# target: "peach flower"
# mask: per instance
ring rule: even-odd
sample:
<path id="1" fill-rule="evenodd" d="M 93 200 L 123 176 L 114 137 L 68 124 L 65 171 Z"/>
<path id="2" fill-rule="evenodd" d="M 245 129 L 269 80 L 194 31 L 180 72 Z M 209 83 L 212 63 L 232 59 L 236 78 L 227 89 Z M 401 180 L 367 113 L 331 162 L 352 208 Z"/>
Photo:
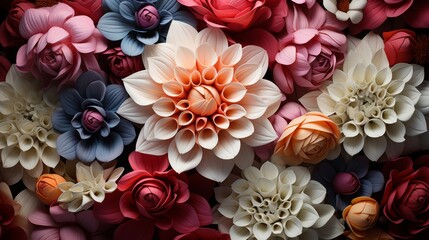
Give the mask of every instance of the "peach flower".
<path id="1" fill-rule="evenodd" d="M 379 215 L 379 209 L 380 211 L 379 205 L 375 199 L 368 197 L 364 196 L 362 197 L 358 197 L 353 199 L 350 205 L 344 209 L 342 215 L 348 225 L 353 233 L 358 237 L 362 237 L 366 236 L 368 231 L 374 228 L 377 223 Z"/>
<path id="2" fill-rule="evenodd" d="M 295 119 L 293 119 L 285 129 L 277 142 L 272 159 L 276 163 L 284 165 L 298 165 L 302 163 L 308 163 L 315 164 L 326 158 L 329 152 L 338 146 L 340 135 L 340 131 L 336 124 L 331 119 L 319 112 L 309 112 Z"/>
<path id="3" fill-rule="evenodd" d="M 35 191 L 37 196 L 40 201 L 47 205 L 50 205 L 51 203 L 56 201 L 61 194 L 62 192 L 57 186 L 61 183 L 66 181 L 63 177 L 57 174 L 43 174 L 37 179 Z"/>

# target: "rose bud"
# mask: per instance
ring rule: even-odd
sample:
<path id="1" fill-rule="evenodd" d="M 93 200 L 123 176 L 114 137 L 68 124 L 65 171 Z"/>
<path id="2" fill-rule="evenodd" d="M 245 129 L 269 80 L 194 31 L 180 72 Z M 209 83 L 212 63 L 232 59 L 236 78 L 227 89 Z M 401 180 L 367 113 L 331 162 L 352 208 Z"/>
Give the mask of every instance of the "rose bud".
<path id="1" fill-rule="evenodd" d="M 36 194 L 40 201 L 47 205 L 49 205 L 57 200 L 57 198 L 62 194 L 61 190 L 56 186 L 59 186 L 57 185 L 66 181 L 63 177 L 57 174 L 43 174 L 37 179 L 36 186 Z"/>
<path id="2" fill-rule="evenodd" d="M 379 215 L 379 206 L 378 202 L 374 199 L 369 197 L 358 197 L 353 199 L 350 205 L 344 209 L 342 215 L 351 230 L 357 237 L 363 237 L 367 234 L 365 232 L 373 228 L 377 223 Z"/>
<path id="3" fill-rule="evenodd" d="M 383 37 L 385 46 L 384 49 L 386 53 L 390 66 L 392 66 L 398 63 L 408 63 L 412 60 L 413 56 L 411 49 L 411 44 L 416 35 L 413 31 L 404 29 L 399 30 L 391 31 L 383 33 Z"/>

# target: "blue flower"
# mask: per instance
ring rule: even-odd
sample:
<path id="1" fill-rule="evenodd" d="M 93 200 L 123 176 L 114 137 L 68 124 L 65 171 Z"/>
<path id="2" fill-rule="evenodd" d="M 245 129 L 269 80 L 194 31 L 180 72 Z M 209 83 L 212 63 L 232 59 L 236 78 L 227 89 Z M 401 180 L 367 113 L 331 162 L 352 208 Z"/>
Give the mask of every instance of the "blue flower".
<path id="1" fill-rule="evenodd" d="M 76 88 L 70 88 L 65 90 L 60 93 L 60 97 L 61 107 L 54 112 L 52 119 L 53 126 L 55 130 L 62 134 L 57 138 L 57 152 L 63 157 L 69 160 L 79 159 L 84 162 L 90 162 L 97 160 L 104 162 L 112 161 L 116 158 L 123 152 L 124 146 L 130 144 L 136 136 L 134 127 L 129 121 L 119 117 L 116 112 L 121 104 L 129 97 L 123 86 L 115 84 L 106 86 L 106 81 L 101 75 L 93 71 L 89 71 L 84 73 L 77 79 Z"/>
<path id="2" fill-rule="evenodd" d="M 382 190 L 384 183 L 384 179 L 383 174 L 379 171 L 373 170 L 369 170 L 369 159 L 364 156 L 358 155 L 347 161 L 341 157 L 331 161 L 327 160 L 315 166 L 312 176 L 313 179 L 321 183 L 327 190 L 325 201 L 330 204 L 336 209 L 341 211 L 348 206 L 353 198 L 361 196 L 370 196 L 374 193 Z"/>
<path id="3" fill-rule="evenodd" d="M 197 22 L 190 13 L 183 11 L 179 11 L 181 5 L 175 0 L 103 0 L 103 6 L 109 11 L 101 17 L 97 27 L 106 38 L 112 41 L 121 41 L 121 49 L 126 55 L 135 56 L 143 53 L 145 45 L 152 45 L 158 42 L 165 42 L 167 33 L 172 20 L 182 21 L 195 26 Z"/>

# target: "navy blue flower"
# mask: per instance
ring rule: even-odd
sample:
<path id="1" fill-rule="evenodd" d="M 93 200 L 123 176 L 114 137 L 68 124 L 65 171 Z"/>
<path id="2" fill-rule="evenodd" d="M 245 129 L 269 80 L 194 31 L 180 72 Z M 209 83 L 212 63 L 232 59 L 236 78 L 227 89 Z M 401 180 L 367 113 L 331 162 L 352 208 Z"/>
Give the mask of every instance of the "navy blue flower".
<path id="1" fill-rule="evenodd" d="M 107 162 L 115 159 L 123 152 L 124 146 L 130 144 L 136 136 L 134 127 L 129 121 L 119 117 L 116 112 L 121 104 L 129 97 L 123 86 L 115 84 L 106 86 L 106 81 L 101 75 L 93 71 L 84 72 L 77 80 L 75 88 L 66 89 L 60 93 L 60 97 L 61 107 L 54 112 L 52 119 L 54 129 L 62 134 L 57 138 L 57 152 L 63 157 L 69 160 L 79 159 L 84 162 L 90 162 L 96 160 Z"/>
<path id="2" fill-rule="evenodd" d="M 361 196 L 370 196 L 375 192 L 382 190 L 384 183 L 384 179 L 383 174 L 379 171 L 373 170 L 369 170 L 369 159 L 364 156 L 358 155 L 347 161 L 343 158 L 338 158 L 332 161 L 326 160 L 315 166 L 312 176 L 313 179 L 321 183 L 326 188 L 327 192 L 325 202 L 332 205 L 336 209 L 341 211 L 348 206 L 353 198 Z"/>
<path id="3" fill-rule="evenodd" d="M 196 25 L 196 21 L 190 13 L 183 11 L 179 11 L 181 5 L 175 0 L 103 0 L 103 6 L 109 11 L 101 17 L 97 27 L 102 34 L 108 39 L 112 41 L 121 41 L 121 49 L 126 55 L 135 56 L 143 53 L 145 45 L 151 45 L 160 42 L 165 42 L 167 33 L 172 20 L 182 21 L 194 26 Z"/>

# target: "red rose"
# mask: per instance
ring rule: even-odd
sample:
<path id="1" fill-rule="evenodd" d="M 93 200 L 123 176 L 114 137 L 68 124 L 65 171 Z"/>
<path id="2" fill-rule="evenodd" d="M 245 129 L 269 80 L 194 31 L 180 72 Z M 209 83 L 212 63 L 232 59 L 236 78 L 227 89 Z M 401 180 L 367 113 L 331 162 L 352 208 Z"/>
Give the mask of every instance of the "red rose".
<path id="1" fill-rule="evenodd" d="M 19 31 L 19 27 L 22 16 L 23 18 L 24 12 L 28 9 L 36 7 L 34 4 L 25 0 L 14 0 L 11 4 L 9 12 L 5 20 L 1 23 L 0 28 L 0 44 L 4 47 L 17 47 L 22 45 L 25 43 L 25 39 L 20 35 Z"/>
<path id="2" fill-rule="evenodd" d="M 136 72 L 144 69 L 144 68 L 141 56 L 137 56 L 133 57 L 125 55 L 122 51 L 120 47 L 109 49 L 102 53 L 102 57 L 103 61 L 101 62 L 107 65 L 105 68 L 108 72 L 110 82 L 116 84 L 123 84 L 122 79 Z"/>
<path id="3" fill-rule="evenodd" d="M 61 2 L 65 3 L 74 9 L 76 13 L 76 15 L 85 15 L 91 18 L 94 22 L 96 24 L 103 14 L 102 4 L 102 0 L 61 0 Z"/>
<path id="4" fill-rule="evenodd" d="M 398 63 L 408 63 L 412 60 L 413 56 L 411 49 L 412 43 L 416 35 L 413 31 L 405 29 L 400 29 L 394 31 L 384 32 L 383 37 L 385 46 L 384 49 L 386 53 L 390 66 L 392 66 Z"/>
<path id="5" fill-rule="evenodd" d="M 395 238 L 408 239 L 422 237 L 429 233 L 429 165 L 427 161 L 422 165 L 418 167 L 411 158 L 405 157 L 392 162 L 387 163 L 385 167 L 384 172 L 390 176 L 386 184 L 385 190 L 381 204 L 383 212 L 389 223 L 388 233 Z M 421 161 L 418 158 L 417 162 Z"/>

